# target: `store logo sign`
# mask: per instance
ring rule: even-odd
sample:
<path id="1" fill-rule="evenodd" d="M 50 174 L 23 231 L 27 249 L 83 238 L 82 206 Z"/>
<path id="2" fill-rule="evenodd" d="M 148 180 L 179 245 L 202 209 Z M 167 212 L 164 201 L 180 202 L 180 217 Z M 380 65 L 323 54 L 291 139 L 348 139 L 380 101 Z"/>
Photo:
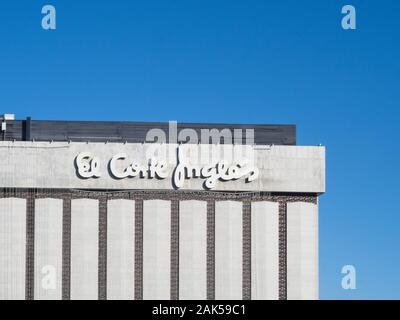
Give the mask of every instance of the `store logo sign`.
<path id="1" fill-rule="evenodd" d="M 171 181 L 175 189 L 183 188 L 186 179 L 204 179 L 203 185 L 205 189 L 212 189 L 216 187 L 218 181 L 223 182 L 244 179 L 247 184 L 257 179 L 259 175 L 259 169 L 245 160 L 231 164 L 223 160 L 221 160 L 214 164 L 202 166 L 190 164 L 184 157 L 180 148 L 178 148 L 178 154 L 177 163 L 173 170 L 169 169 L 166 163 L 155 158 L 148 159 L 147 163 L 141 163 L 134 161 L 129 161 L 127 153 L 118 153 L 111 158 L 108 163 L 107 170 L 101 166 L 99 158 L 89 152 L 81 152 L 75 159 L 75 164 L 77 176 L 82 179 L 97 178 L 101 178 L 103 174 L 102 170 L 107 171 L 111 178 L 120 180 L 132 178 L 147 179 L 165 179 L 171 176 Z"/>

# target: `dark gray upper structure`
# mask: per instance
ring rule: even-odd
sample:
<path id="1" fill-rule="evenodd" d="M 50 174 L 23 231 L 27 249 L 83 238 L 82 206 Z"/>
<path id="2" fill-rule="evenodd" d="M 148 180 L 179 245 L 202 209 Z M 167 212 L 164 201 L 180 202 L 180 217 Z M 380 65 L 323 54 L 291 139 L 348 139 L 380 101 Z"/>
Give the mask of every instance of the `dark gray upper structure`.
<path id="1" fill-rule="evenodd" d="M 141 143 L 145 141 L 147 132 L 152 129 L 156 128 L 161 129 L 168 133 L 169 123 L 165 122 L 120 122 L 98 121 L 63 121 L 33 120 L 29 117 L 25 120 L 11 120 L 7 121 L 6 130 L 2 131 L 0 135 L 0 140 L 10 141 L 14 140 L 19 141 L 61 141 L 120 142 Z M 234 137 L 234 129 L 254 129 L 254 143 L 266 145 L 296 145 L 296 125 L 265 125 L 243 124 L 217 124 L 185 123 L 178 123 L 177 128 L 178 132 L 183 129 L 194 129 L 200 138 L 200 129 L 215 129 L 220 130 L 225 129 L 229 129 Z M 242 137 L 242 141 L 232 141 L 232 143 L 245 143 L 246 135 L 243 131 Z"/>

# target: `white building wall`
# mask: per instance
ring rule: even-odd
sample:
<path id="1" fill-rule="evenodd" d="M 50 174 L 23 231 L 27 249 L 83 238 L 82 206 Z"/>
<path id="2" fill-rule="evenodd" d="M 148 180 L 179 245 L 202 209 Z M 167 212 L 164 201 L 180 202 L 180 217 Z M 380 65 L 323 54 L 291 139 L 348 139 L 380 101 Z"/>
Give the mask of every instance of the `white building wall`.
<path id="1" fill-rule="evenodd" d="M 170 270 L 171 234 L 171 205 L 170 201 L 162 200 L 145 200 L 143 204 L 143 299 L 155 300 L 162 299 L 170 299 Z"/>
<path id="2" fill-rule="evenodd" d="M 26 256 L 25 252 L 26 248 L 26 199 L 7 198 L 5 199 L 0 199 L 0 287 L 0 300 L 20 300 L 25 299 L 25 268 Z"/>
<path id="3" fill-rule="evenodd" d="M 58 199 L 35 199 L 35 229 L 34 272 L 35 276 L 34 287 L 34 298 L 40 300 L 60 300 L 62 296 L 62 221 L 63 208 L 62 200 Z"/>
<path id="4" fill-rule="evenodd" d="M 172 161 L 168 163 L 168 170 L 169 176 L 165 179 L 146 179 L 138 178 L 115 179 L 109 174 L 107 166 L 111 158 L 118 153 L 127 153 L 129 160 L 124 162 L 126 166 L 132 161 L 142 164 L 148 163 L 146 157 L 154 148 L 154 144 L 130 143 L 120 143 L 52 142 L 0 141 L 0 148 L 7 151 L 0 158 L 0 177 L 6 177 L 0 180 L 0 187 L 23 188 L 62 188 L 131 190 L 136 189 L 171 190 L 171 177 L 176 164 Z M 244 178 L 231 181 L 217 181 L 215 191 L 256 191 L 279 192 L 325 192 L 325 148 L 313 146 L 266 146 L 258 145 L 254 150 L 254 164 L 259 170 L 259 177 L 248 184 Z M 82 152 L 88 152 L 98 157 L 101 176 L 97 178 L 81 179 L 77 174 L 74 163 L 75 159 Z M 190 145 L 191 152 L 187 154 L 188 165 L 201 165 L 195 155 L 202 151 L 198 148 L 211 147 L 203 145 Z M 203 190 L 204 179 L 195 178 L 185 180 L 184 189 L 189 190 Z M 216 149 L 220 155 L 233 147 L 229 145 L 217 145 Z M 177 144 L 169 144 L 175 156 Z M 246 156 L 247 160 L 252 160 L 251 151 Z M 200 166 L 209 165 L 215 162 L 206 162 Z M 20 170 L 31 167 L 35 170 Z"/>
<path id="5" fill-rule="evenodd" d="M 71 205 L 71 300 L 87 300 L 98 299 L 98 240 L 99 218 L 99 206 L 97 200 L 87 199 L 74 199 Z"/>
<path id="6" fill-rule="evenodd" d="M 179 231 L 179 299 L 183 300 L 196 299 L 205 300 L 207 292 L 207 201 L 202 201 L 191 200 L 189 201 L 181 201 L 179 207 L 180 212 Z"/>
<path id="7" fill-rule="evenodd" d="M 108 218 L 107 231 L 107 299 L 112 300 L 134 300 L 134 283 L 135 255 L 135 201 L 131 200 L 110 200 L 108 203 L 107 220 Z"/>
<path id="8" fill-rule="evenodd" d="M 316 204 L 301 202 L 287 203 L 287 293 L 288 299 L 318 299 L 319 295 L 318 290 L 318 208 Z"/>
<path id="9" fill-rule="evenodd" d="M 169 169 L 170 175 L 165 179 L 115 179 L 107 173 L 107 165 L 112 156 L 125 151 L 131 159 L 145 164 L 145 156 L 148 146 L 142 144 L 42 142 L 7 142 L 0 142 L 5 151 L 0 160 L 0 188 L 59 188 L 133 190 L 171 190 L 171 175 L 176 164 L 171 163 Z M 259 178 L 251 183 L 246 183 L 244 178 L 233 181 L 218 181 L 215 191 L 239 191 L 306 192 L 319 193 L 325 191 L 325 149 L 320 147 L 279 146 L 264 147 L 258 146 L 255 152 L 255 164 L 261 172 Z M 287 221 L 288 225 L 288 295 L 289 299 L 302 298 L 318 298 L 318 210 L 316 205 L 308 203 L 288 203 Z M 73 199 L 72 203 L 71 224 L 71 299 L 98 299 L 99 209 L 97 200 L 83 199 Z M 171 245 L 171 202 L 163 200 L 144 200 L 143 269 L 143 293 L 145 299 L 170 299 Z M 60 299 L 62 246 L 62 199 L 35 199 L 35 280 L 34 297 L 40 299 Z M 217 299 L 242 299 L 242 203 L 238 201 L 217 201 L 215 216 L 215 291 Z M 133 298 L 134 288 L 134 202 L 130 200 L 109 200 L 107 255 L 107 298 Z M 0 199 L 0 299 L 25 299 L 26 239 L 26 200 L 13 198 Z M 207 223 L 206 203 L 198 201 L 182 201 L 180 205 L 179 286 L 180 298 L 204 297 L 206 289 L 206 259 L 204 253 L 206 249 Z M 277 248 L 278 244 L 276 203 L 252 203 L 252 299 L 277 298 Z M 98 178 L 82 179 L 78 177 L 74 163 L 76 156 L 85 150 L 99 157 L 102 176 Z M 43 291 L 41 285 L 43 277 L 42 268 L 47 265 L 56 265 L 56 289 Z M 202 191 L 204 179 L 185 180 L 184 189 Z M 194 156 L 190 153 L 189 164 L 195 164 Z M 34 165 L 34 170 L 20 170 Z"/>
<path id="10" fill-rule="evenodd" d="M 279 204 L 276 202 L 261 201 L 252 203 L 251 212 L 251 299 L 256 300 L 275 300 L 279 298 L 279 208 Z"/>
<path id="11" fill-rule="evenodd" d="M 215 298 L 228 300 L 233 299 L 242 299 L 242 240 L 243 224 L 242 203 L 237 201 L 217 201 L 215 205 Z"/>

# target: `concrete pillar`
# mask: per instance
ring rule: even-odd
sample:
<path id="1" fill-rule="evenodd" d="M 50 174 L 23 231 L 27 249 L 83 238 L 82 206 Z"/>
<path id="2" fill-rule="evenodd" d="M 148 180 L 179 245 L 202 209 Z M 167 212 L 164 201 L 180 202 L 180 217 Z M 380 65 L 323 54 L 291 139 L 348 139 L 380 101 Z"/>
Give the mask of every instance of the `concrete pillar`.
<path id="1" fill-rule="evenodd" d="M 71 300 L 94 300 L 98 299 L 98 256 L 99 252 L 98 248 L 99 210 L 98 201 L 90 199 L 74 199 L 71 205 Z"/>
<path id="2" fill-rule="evenodd" d="M 35 268 L 34 269 L 35 274 L 34 289 L 34 298 L 37 300 L 61 300 L 62 294 L 62 227 L 63 229 L 62 212 L 62 199 L 47 199 L 35 199 L 35 248 L 34 252 L 35 256 L 34 261 Z"/>
<path id="3" fill-rule="evenodd" d="M 242 299 L 242 274 L 243 270 L 242 265 L 242 222 L 243 218 L 242 211 L 242 203 L 237 201 L 217 201 L 215 205 L 215 298 L 228 300 L 233 299 Z"/>
<path id="4" fill-rule="evenodd" d="M 171 257 L 171 205 L 170 201 L 162 200 L 145 200 L 143 204 L 143 299 L 155 300 L 162 299 L 170 299 Z"/>
<path id="5" fill-rule="evenodd" d="M 279 233 L 278 225 L 279 219 L 279 204 L 276 202 L 261 201 L 252 203 L 251 212 L 251 289 L 251 300 L 277 300 L 279 297 Z"/>
<path id="6" fill-rule="evenodd" d="M 25 267 L 26 257 L 25 253 L 26 249 L 26 199 L 6 198 L 0 200 L 0 300 L 21 300 L 25 299 Z"/>
<path id="7" fill-rule="evenodd" d="M 196 299 L 205 300 L 207 292 L 207 201 L 188 200 L 190 201 L 180 201 L 179 242 L 179 299 L 184 300 Z"/>
<path id="8" fill-rule="evenodd" d="M 316 204 L 303 202 L 287 203 L 287 295 L 288 299 L 318 299 L 319 295 L 318 290 L 318 208 Z"/>
<path id="9" fill-rule="evenodd" d="M 131 200 L 108 200 L 108 211 L 107 215 L 108 219 L 107 232 L 107 300 L 134 300 L 134 294 L 135 246 L 135 201 Z"/>

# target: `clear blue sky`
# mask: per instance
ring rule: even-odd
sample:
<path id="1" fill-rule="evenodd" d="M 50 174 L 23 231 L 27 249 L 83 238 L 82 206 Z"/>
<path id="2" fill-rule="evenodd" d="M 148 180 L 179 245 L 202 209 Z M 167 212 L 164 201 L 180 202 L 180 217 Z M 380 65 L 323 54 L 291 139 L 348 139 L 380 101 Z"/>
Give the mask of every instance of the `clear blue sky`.
<path id="1" fill-rule="evenodd" d="M 327 192 L 320 199 L 320 298 L 400 298 L 399 172 L 400 68 L 400 1 L 373 0 L 363 1 L 308 0 L 298 1 L 173 0 L 153 1 L 3 0 L 0 7 L 0 112 L 15 113 L 19 119 L 30 115 L 35 119 L 166 121 L 297 124 L 298 145 L 327 145 Z M 53 4 L 57 10 L 57 31 L 44 31 L 41 27 L 41 9 L 44 4 Z M 346 4 L 355 5 L 357 12 L 357 31 L 344 31 L 341 27 L 341 7 Z M 357 268 L 357 289 L 344 291 L 341 287 L 341 266 L 351 264 Z"/>

